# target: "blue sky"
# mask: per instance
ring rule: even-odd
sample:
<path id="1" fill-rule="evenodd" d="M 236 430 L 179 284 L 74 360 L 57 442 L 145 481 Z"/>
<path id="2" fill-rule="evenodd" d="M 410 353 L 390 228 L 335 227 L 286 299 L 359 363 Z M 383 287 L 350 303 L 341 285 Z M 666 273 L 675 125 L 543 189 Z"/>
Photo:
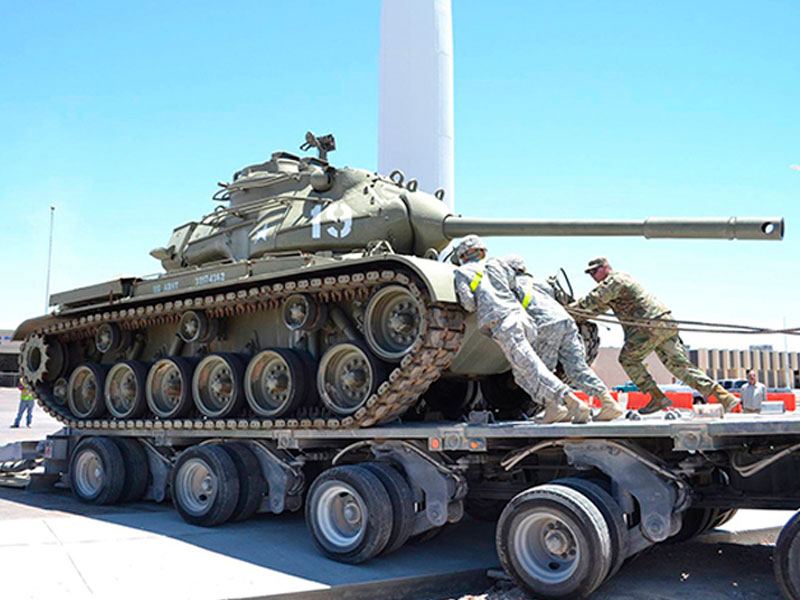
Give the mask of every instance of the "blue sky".
<path id="1" fill-rule="evenodd" d="M 580 294 L 592 287 L 582 270 L 589 257 L 606 254 L 617 268 L 633 273 L 681 318 L 773 326 L 799 326 L 798 239 L 800 166 L 800 2 L 781 2 L 489 2 L 454 1 L 456 210 L 466 215 L 564 219 L 681 216 L 781 215 L 787 218 L 787 238 L 781 243 L 557 238 L 489 240 L 495 253 L 519 252 L 541 276 L 566 266 Z M 306 130 L 335 133 L 339 148 L 330 158 L 337 165 L 376 167 L 379 1 L 346 0 L 335 2 L 78 2 L 1 3 L 0 28 L 0 206 L 4 218 L 0 328 L 10 328 L 43 310 L 49 205 L 57 205 L 51 291 L 60 291 L 125 274 L 153 274 L 160 266 L 147 252 L 166 242 L 173 227 L 210 211 L 216 182 L 281 148 L 296 151 Z M 688 334 L 684 339 L 693 346 L 745 347 L 750 343 L 770 343 L 783 350 L 783 337 L 740 338 Z M 615 330 L 602 332 L 607 344 L 620 342 Z M 794 337 L 789 346 L 800 351 L 800 338 Z"/>

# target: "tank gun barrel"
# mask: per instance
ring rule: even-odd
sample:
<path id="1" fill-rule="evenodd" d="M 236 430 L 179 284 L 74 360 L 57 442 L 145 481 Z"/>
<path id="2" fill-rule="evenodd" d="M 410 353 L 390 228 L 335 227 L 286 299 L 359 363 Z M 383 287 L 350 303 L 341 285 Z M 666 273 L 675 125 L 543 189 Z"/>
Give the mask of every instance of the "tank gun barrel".
<path id="1" fill-rule="evenodd" d="M 475 234 L 483 236 L 642 236 L 646 238 L 748 239 L 753 240 L 781 240 L 784 233 L 784 219 L 776 217 L 685 218 L 649 218 L 642 220 L 561 220 L 519 219 L 511 220 L 467 218 L 448 214 L 443 223 L 443 233 L 449 239 Z"/>

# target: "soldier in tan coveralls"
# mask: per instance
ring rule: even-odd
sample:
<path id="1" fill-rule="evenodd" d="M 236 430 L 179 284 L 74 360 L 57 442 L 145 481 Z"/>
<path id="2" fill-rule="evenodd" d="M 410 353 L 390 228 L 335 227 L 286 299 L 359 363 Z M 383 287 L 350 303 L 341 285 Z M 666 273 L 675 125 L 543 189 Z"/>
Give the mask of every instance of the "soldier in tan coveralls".
<path id="1" fill-rule="evenodd" d="M 619 362 L 638 389 L 651 395 L 651 401 L 638 412 L 642 414 L 649 414 L 671 406 L 671 402 L 658 387 L 656 383 L 643 364 L 644 359 L 654 351 L 669 372 L 689 386 L 706 396 L 714 395 L 728 413 L 741 401 L 689 362 L 685 349 L 679 337 L 677 324 L 672 321 L 670 310 L 629 275 L 612 269 L 606 258 L 600 257 L 590 261 L 586 271 L 599 284 L 586 296 L 570 304 L 568 308 L 578 309 L 587 317 L 603 313 L 610 308 L 621 321 L 628 319 L 658 319 L 653 322 L 658 328 L 643 327 L 623 323 L 625 341 L 619 356 Z"/>
<path id="2" fill-rule="evenodd" d="M 576 388 L 599 399 L 601 403 L 601 410 L 593 416 L 593 421 L 608 421 L 621 417 L 624 412 L 611 395 L 607 387 L 587 363 L 584 341 L 574 320 L 559 302 L 555 300 L 552 288 L 548 285 L 539 283 L 528 273 L 523 259 L 517 255 L 510 255 L 502 258 L 516 273 L 513 290 L 518 299 L 534 322 L 533 338 L 529 337 L 529 341 L 538 355 L 550 371 L 554 371 L 558 362 L 562 364 L 568 381 Z"/>
<path id="3" fill-rule="evenodd" d="M 477 313 L 479 328 L 500 346 L 511 366 L 515 382 L 528 393 L 533 403 L 540 402 L 545 405 L 545 413 L 539 422 L 548 423 L 570 420 L 575 423 L 586 423 L 590 416 L 590 408 L 572 393 L 567 385 L 550 372 L 529 344 L 527 332 L 536 327 L 511 290 L 515 272 L 503 261 L 495 258 L 486 260 L 486 247 L 478 236 L 470 235 L 462 239 L 454 252 L 459 265 L 455 272 L 455 289 L 460 302 L 467 311 Z M 534 406 L 529 406 L 524 408 L 528 413 Z"/>

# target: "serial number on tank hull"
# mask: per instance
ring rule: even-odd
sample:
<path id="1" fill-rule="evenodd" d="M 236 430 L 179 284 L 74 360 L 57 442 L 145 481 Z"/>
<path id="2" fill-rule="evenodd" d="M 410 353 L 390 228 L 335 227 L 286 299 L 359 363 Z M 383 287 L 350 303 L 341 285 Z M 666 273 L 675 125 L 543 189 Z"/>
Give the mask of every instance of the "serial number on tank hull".
<path id="1" fill-rule="evenodd" d="M 195 277 L 195 285 L 199 286 L 204 285 L 223 282 L 226 280 L 226 276 L 225 272 L 219 272 L 215 273 L 206 274 Z"/>

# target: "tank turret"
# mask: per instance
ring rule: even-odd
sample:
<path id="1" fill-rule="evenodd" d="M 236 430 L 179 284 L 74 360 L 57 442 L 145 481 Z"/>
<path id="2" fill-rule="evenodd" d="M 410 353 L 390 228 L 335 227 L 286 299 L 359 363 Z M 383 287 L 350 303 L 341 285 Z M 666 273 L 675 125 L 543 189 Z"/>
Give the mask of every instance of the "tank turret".
<path id="1" fill-rule="evenodd" d="M 289 252 L 344 253 L 363 248 L 374 242 L 387 241 L 396 253 L 422 256 L 443 249 L 451 239 L 471 233 L 486 236 L 642 236 L 648 238 L 782 239 L 784 222 L 780 218 L 648 219 L 641 221 L 556 221 L 521 219 L 475 219 L 450 214 L 442 200 L 442 190 L 433 195 L 419 191 L 416 180 L 406 181 L 402 173 L 396 170 L 389 177 L 358 169 L 333 167 L 327 160 L 327 154 L 336 148 L 332 134 L 318 138 L 309 132 L 301 149 L 318 148 L 320 157 L 302 157 L 286 152 L 277 152 L 266 162 L 246 167 L 235 173 L 230 183 L 223 183 L 213 199 L 225 203 L 199 221 L 189 222 L 175 229 L 167 245 L 151 252 L 168 271 L 224 260 L 242 260 Z"/>

